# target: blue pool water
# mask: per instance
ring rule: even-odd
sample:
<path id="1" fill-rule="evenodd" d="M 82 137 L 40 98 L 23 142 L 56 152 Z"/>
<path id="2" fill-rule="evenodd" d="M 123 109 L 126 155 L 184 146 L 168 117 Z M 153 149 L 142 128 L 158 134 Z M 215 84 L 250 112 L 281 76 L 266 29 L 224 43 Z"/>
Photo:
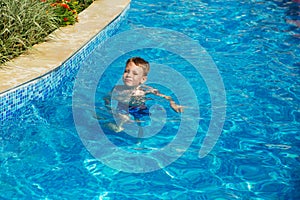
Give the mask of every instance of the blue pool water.
<path id="1" fill-rule="evenodd" d="M 189 147 L 184 149 L 173 146 L 175 154 L 181 155 L 178 159 L 156 170 L 141 173 L 140 166 L 147 168 L 147 163 L 129 167 L 135 172 L 120 171 L 117 165 L 123 166 L 131 162 L 121 157 L 108 157 L 112 160 L 97 159 L 84 142 L 79 132 L 86 131 L 88 136 L 99 134 L 90 130 L 87 124 L 74 123 L 74 93 L 74 85 L 78 84 L 88 91 L 94 79 L 80 79 L 77 74 L 58 91 L 53 98 L 42 101 L 34 102 L 20 111 L 19 116 L 1 123 L 0 146 L 0 199 L 248 199 L 300 199 L 299 191 L 300 187 L 300 83 L 300 28 L 296 26 L 299 15 L 300 4 L 292 1 L 243 0 L 239 1 L 153 1 L 133 0 L 127 18 L 121 26 L 118 35 L 130 30 L 139 30 L 147 27 L 168 29 L 185 35 L 200 44 L 212 58 L 222 79 L 226 94 L 226 116 L 222 132 L 212 150 L 204 158 L 199 158 L 199 150 L 208 130 L 215 109 L 207 80 L 183 57 L 167 50 L 151 48 L 138 49 L 138 44 L 132 42 L 132 51 L 124 52 L 106 68 L 96 84 L 95 93 L 86 92 L 81 99 L 88 101 L 91 96 L 95 97 L 95 106 L 91 107 L 82 100 L 80 106 L 82 119 L 88 119 L 86 123 L 95 122 L 94 113 L 104 118 L 95 121 L 102 125 L 106 136 L 113 144 L 126 152 L 140 156 L 151 153 L 173 142 L 180 127 L 184 126 L 187 136 L 190 128 L 197 122 L 197 131 Z M 126 59 L 133 55 L 141 56 L 153 63 L 159 63 L 182 75 L 192 88 L 196 99 L 196 105 L 189 96 L 182 97 L 187 106 L 185 113 L 189 114 L 184 122 L 182 115 L 172 112 L 166 102 L 154 97 L 148 103 L 157 106 L 151 108 L 167 121 L 160 129 L 158 122 L 153 125 L 153 130 L 157 128 L 157 134 L 141 140 L 144 150 L 136 150 L 136 137 L 125 133 L 115 134 L 103 125 L 112 120 L 106 113 L 101 98 L 119 81 Z M 180 96 L 175 95 L 176 87 L 180 89 L 185 85 L 176 78 L 169 87 L 163 83 L 168 82 L 170 74 L 154 66 L 149 75 L 149 84 L 172 96 L 179 102 Z M 81 67 L 87 69 L 84 73 L 97 73 L 98 68 L 108 56 L 101 53 L 105 51 L 100 46 Z M 93 144 L 99 152 L 106 152 L 106 144 Z M 169 159 L 167 154 L 155 162 L 164 165 L 163 159 Z M 136 35 L 127 36 L 124 40 L 130 42 Z M 197 106 L 200 110 L 200 115 L 194 114 Z M 186 45 L 178 40 L 178 48 Z M 114 53 L 119 51 L 120 47 L 116 45 Z"/>

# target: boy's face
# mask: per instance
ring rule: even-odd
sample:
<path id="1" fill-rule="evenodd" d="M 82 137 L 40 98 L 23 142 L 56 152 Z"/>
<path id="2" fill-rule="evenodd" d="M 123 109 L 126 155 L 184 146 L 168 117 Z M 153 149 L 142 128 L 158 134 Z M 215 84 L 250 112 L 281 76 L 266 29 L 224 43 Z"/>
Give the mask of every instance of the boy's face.
<path id="1" fill-rule="evenodd" d="M 143 83 L 147 80 L 147 76 L 144 76 L 144 73 L 142 67 L 140 67 L 134 64 L 134 62 L 129 62 L 126 67 L 123 76 L 123 81 L 125 85 L 131 87 L 135 87 Z"/>

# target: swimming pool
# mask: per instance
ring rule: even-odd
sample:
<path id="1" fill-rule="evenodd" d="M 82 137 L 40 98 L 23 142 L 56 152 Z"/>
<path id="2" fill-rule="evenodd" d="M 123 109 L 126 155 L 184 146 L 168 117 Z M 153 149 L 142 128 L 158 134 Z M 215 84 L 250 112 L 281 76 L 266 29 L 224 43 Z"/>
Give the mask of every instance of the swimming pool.
<path id="1" fill-rule="evenodd" d="M 182 88 L 183 82 L 173 81 L 170 88 L 169 72 L 178 72 L 192 86 L 200 112 L 200 116 L 187 117 L 188 123 L 197 122 L 199 126 L 190 146 L 182 152 L 175 148 L 175 152 L 183 153 L 178 159 L 159 169 L 143 173 L 124 172 L 109 166 L 102 160 L 96 159 L 92 151 L 83 145 L 84 140 L 78 136 L 78 123 L 74 123 L 73 109 L 74 99 L 74 84 L 79 83 L 88 88 L 95 79 L 79 79 L 78 74 L 74 74 L 73 81 L 68 82 L 58 90 L 53 98 L 34 102 L 19 112 L 19 116 L 2 123 L 0 139 L 1 147 L 1 197 L 5 199 L 20 198 L 49 199 L 277 199 L 298 199 L 299 181 L 300 121 L 299 98 L 299 45 L 299 28 L 292 23 L 299 19 L 299 4 L 290 1 L 150 1 L 133 0 L 126 20 L 121 26 L 117 34 L 137 32 L 147 27 L 167 29 L 184 35 L 196 41 L 205 49 L 212 58 L 224 83 L 226 95 L 226 117 L 222 132 L 213 149 L 204 158 L 199 158 L 199 149 L 208 130 L 213 111 L 211 95 L 205 77 L 201 76 L 187 59 L 171 51 L 155 48 L 139 48 L 138 44 L 134 44 L 131 51 L 125 52 L 110 63 L 102 53 L 106 50 L 99 46 L 81 67 L 88 70 L 82 73 L 94 73 L 99 80 L 96 84 L 95 94 L 84 93 L 82 99 L 89 99 L 91 95 L 95 96 L 96 112 L 103 114 L 103 102 L 99 99 L 119 81 L 126 59 L 133 55 L 140 55 L 154 64 L 148 81 L 163 91 L 172 95 L 177 94 L 175 88 Z M 167 122 L 156 135 L 143 140 L 143 144 L 154 149 L 159 149 L 172 142 L 182 123 L 181 116 L 170 111 L 165 103 L 155 98 L 151 103 L 160 105 L 152 111 L 166 114 Z M 134 152 L 135 138 L 130 135 L 117 135 L 103 128 L 109 140 L 125 151 L 141 155 L 150 154 L 152 150 Z M 85 104 L 81 102 L 82 116 L 94 122 L 93 114 Z M 109 64 L 100 76 L 94 71 L 104 60 Z M 193 100 L 188 96 L 182 100 L 188 104 L 193 104 Z M 130 42 L 135 36 L 127 36 L 124 41 Z M 97 144 L 98 149 L 106 151 L 101 144 Z M 187 109 L 187 113 L 195 114 L 193 109 Z M 181 40 L 178 47 L 186 45 Z M 83 126 L 83 131 L 89 131 L 88 127 Z M 113 158 L 124 163 L 121 158 Z M 147 43 L 146 39 L 141 44 Z M 179 75 L 176 80 L 181 80 Z"/>

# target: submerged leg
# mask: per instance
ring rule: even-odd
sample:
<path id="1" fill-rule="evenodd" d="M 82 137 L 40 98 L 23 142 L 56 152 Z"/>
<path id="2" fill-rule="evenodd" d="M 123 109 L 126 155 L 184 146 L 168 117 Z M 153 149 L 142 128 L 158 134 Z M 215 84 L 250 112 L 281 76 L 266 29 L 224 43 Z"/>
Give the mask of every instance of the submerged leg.
<path id="1" fill-rule="evenodd" d="M 118 133 L 124 130 L 124 128 L 123 127 L 119 125 L 119 126 L 116 124 L 112 123 L 108 123 L 107 126 L 108 128 L 117 133 Z"/>
<path id="2" fill-rule="evenodd" d="M 117 133 L 118 133 L 124 130 L 123 124 L 127 123 L 131 121 L 130 116 L 126 114 L 122 114 L 118 113 L 116 114 L 115 115 L 117 121 L 116 125 L 115 123 L 109 123 L 108 126 L 110 129 Z"/>
<path id="3" fill-rule="evenodd" d="M 143 128 L 139 126 L 138 135 L 138 143 L 142 142 L 141 141 L 141 138 L 143 138 L 144 132 L 143 133 Z"/>
<path id="4" fill-rule="evenodd" d="M 142 139 L 144 135 L 143 128 L 141 125 L 141 123 L 140 119 L 135 119 L 136 122 L 138 126 L 138 131 L 137 140 L 137 144 L 140 144 L 141 142 L 141 137 Z"/>

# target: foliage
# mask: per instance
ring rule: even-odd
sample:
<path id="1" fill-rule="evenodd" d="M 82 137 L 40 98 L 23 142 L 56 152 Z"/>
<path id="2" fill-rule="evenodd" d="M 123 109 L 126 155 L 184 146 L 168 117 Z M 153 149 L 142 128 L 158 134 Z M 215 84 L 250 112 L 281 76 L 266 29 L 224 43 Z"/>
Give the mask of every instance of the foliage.
<path id="1" fill-rule="evenodd" d="M 39 1 L 33 0 L 0 0 L 0 64 L 19 55 L 36 43 L 43 41 L 46 36 L 58 27 L 57 19 L 53 10 L 47 5 Z"/>
<path id="2" fill-rule="evenodd" d="M 64 26 L 74 24 L 78 19 L 78 13 L 80 12 L 90 5 L 95 0 L 0 0 L 0 64 L 1 64 L 21 54 L 35 44 L 44 41 L 47 35 L 60 26 Z"/>
<path id="3" fill-rule="evenodd" d="M 78 4 L 77 8 L 76 8 L 78 13 L 79 13 L 86 8 L 95 1 L 93 0 L 77 0 Z"/>

